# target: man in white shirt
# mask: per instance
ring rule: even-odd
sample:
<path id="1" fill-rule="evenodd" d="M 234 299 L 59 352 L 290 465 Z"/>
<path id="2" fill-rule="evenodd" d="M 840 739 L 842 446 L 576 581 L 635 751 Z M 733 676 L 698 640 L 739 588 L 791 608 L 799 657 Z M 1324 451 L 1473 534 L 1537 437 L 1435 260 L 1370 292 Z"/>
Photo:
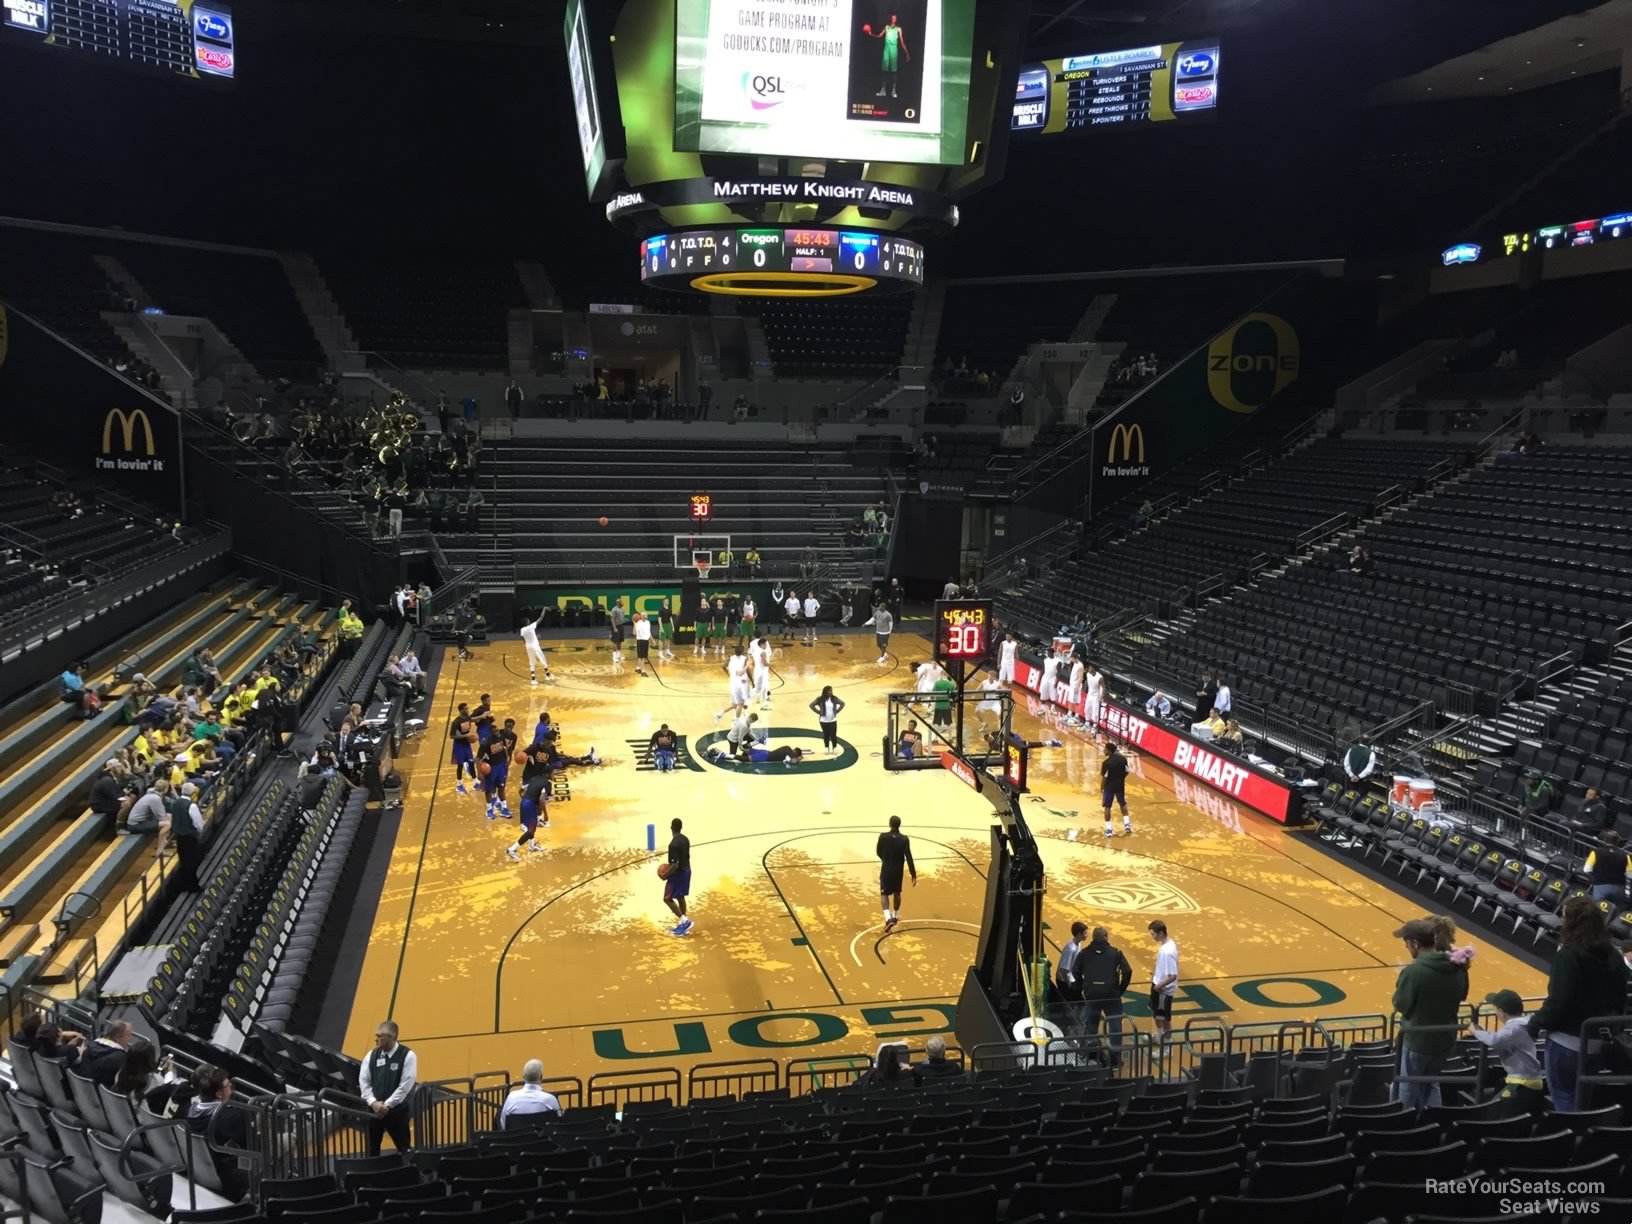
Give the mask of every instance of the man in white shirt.
<path id="1" fill-rule="evenodd" d="M 1073 657 L 1070 670 L 1065 699 L 1068 717 L 1074 719 L 1084 695 L 1084 687 L 1086 676 L 1086 666 L 1080 657 Z"/>
<path id="2" fill-rule="evenodd" d="M 525 646 L 529 669 L 531 684 L 535 686 L 539 683 L 537 673 L 539 669 L 543 670 L 546 679 L 553 682 L 555 678 L 549 668 L 538 639 L 537 628 L 542 616 L 542 612 L 538 618 L 521 626 L 520 635 Z"/>
<path id="3" fill-rule="evenodd" d="M 404 652 L 400 659 L 400 668 L 403 674 L 413 686 L 416 693 L 423 695 L 425 691 L 426 678 L 422 667 L 411 649 Z"/>
<path id="4" fill-rule="evenodd" d="M 1091 729 L 1097 729 L 1101 723 L 1104 691 L 1104 678 L 1095 665 L 1091 664 L 1087 668 L 1085 683 L 1085 697 L 1084 720 Z"/>
<path id="5" fill-rule="evenodd" d="M 1166 719 L 1172 714 L 1172 702 L 1162 691 L 1156 691 L 1146 703 L 1145 708 L 1148 717 Z"/>
<path id="6" fill-rule="evenodd" d="M 728 733 L 727 742 L 730 756 L 734 758 L 740 756 L 745 760 L 753 737 L 753 724 L 758 721 L 757 714 L 751 713 L 744 708 L 739 708 Z"/>
<path id="7" fill-rule="evenodd" d="M 750 659 L 752 666 L 752 698 L 759 703 L 761 710 L 769 710 L 771 703 L 770 690 L 772 649 L 766 636 L 760 636 L 750 647 Z"/>
<path id="8" fill-rule="evenodd" d="M 805 628 L 805 634 L 804 645 L 811 646 L 816 644 L 816 622 L 821 606 L 816 597 L 814 591 L 810 591 L 803 602 L 803 612 Z"/>
<path id="9" fill-rule="evenodd" d="M 1058 691 L 1058 671 L 1061 659 L 1057 651 L 1049 650 L 1044 659 L 1039 687 L 1039 696 L 1044 705 L 1042 716 L 1046 718 L 1053 712 L 1048 708 L 1053 705 Z"/>
<path id="10" fill-rule="evenodd" d="M 1227 721 L 1231 712 L 1232 704 L 1232 692 L 1221 675 L 1218 679 L 1218 688 L 1212 708 Z"/>
<path id="11" fill-rule="evenodd" d="M 359 1092 L 374 1117 L 368 1126 L 369 1156 L 379 1156 L 382 1136 L 389 1134 L 397 1150 L 405 1153 L 411 1145 L 409 1118 L 406 1103 L 417 1081 L 417 1059 L 413 1051 L 398 1042 L 398 1025 L 391 1020 L 379 1023 L 376 1032 L 376 1047 L 362 1061 L 359 1071 Z"/>
<path id="12" fill-rule="evenodd" d="M 646 614 L 637 612 L 634 616 L 633 627 L 636 649 L 636 673 L 643 677 L 647 674 L 645 669 L 649 664 L 649 654 L 652 635 L 652 622 Z"/>
<path id="13" fill-rule="evenodd" d="M 728 706 L 714 713 L 714 721 L 718 723 L 726 712 L 745 710 L 750 701 L 750 688 L 749 661 L 742 646 L 738 644 L 733 649 L 732 655 L 728 658 L 724 669 L 728 679 Z"/>
<path id="14" fill-rule="evenodd" d="M 926 661 L 918 666 L 915 672 L 915 690 L 919 693 L 928 693 L 932 691 L 935 683 L 940 677 L 941 670 L 937 664 L 932 661 Z"/>
<path id="15" fill-rule="evenodd" d="M 947 601 L 958 600 L 960 592 L 957 583 L 949 580 L 945 585 L 941 594 L 941 599 Z"/>
<path id="16" fill-rule="evenodd" d="M 1018 645 L 1013 633 L 1007 633 L 1000 645 L 999 658 L 998 680 L 1005 684 L 1012 684 L 1014 679 Z"/>
<path id="17" fill-rule="evenodd" d="M 1170 1040 L 1171 1014 L 1179 976 L 1179 952 L 1175 941 L 1169 935 L 1164 921 L 1154 920 L 1148 924 L 1148 930 L 1157 947 L 1156 958 L 1152 973 L 1149 1009 L 1160 1040 L 1164 1045 Z"/>
<path id="18" fill-rule="evenodd" d="M 783 637 L 784 641 L 791 641 L 798 625 L 801 608 L 801 603 L 796 591 L 788 595 L 783 605 L 784 616 Z"/>
<path id="19" fill-rule="evenodd" d="M 533 1117 L 552 1114 L 558 1117 L 564 1113 L 557 1098 L 542 1088 L 543 1063 L 535 1058 L 524 1065 L 522 1086 L 511 1091 L 503 1104 L 499 1118 L 498 1130 L 511 1129 L 512 1119 Z M 530 1123 L 520 1123 L 524 1126 Z"/>

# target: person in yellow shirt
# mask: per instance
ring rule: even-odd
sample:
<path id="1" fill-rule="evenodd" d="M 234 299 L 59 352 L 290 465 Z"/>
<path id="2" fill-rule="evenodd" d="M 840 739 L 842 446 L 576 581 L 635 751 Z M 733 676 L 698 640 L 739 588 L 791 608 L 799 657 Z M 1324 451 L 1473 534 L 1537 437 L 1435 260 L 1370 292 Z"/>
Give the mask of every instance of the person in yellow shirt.
<path id="1" fill-rule="evenodd" d="M 750 577 L 757 577 L 762 563 L 761 553 L 754 547 L 750 546 L 745 553 L 745 561 Z"/>
<path id="2" fill-rule="evenodd" d="M 157 754 L 157 750 L 152 738 L 157 732 L 145 729 L 138 734 L 130 746 L 138 769 L 143 770 L 154 760 Z"/>

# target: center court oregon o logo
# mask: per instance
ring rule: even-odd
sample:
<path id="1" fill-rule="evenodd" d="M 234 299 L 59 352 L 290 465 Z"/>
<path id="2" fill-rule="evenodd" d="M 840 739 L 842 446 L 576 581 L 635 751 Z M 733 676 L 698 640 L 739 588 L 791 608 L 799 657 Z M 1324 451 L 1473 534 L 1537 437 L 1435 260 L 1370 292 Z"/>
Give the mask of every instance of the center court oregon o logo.
<path id="1" fill-rule="evenodd" d="M 839 754 L 832 756 L 823 755 L 820 732 L 806 728 L 776 727 L 763 728 L 756 725 L 756 731 L 763 731 L 770 746 L 782 746 L 789 741 L 810 741 L 810 746 L 797 742 L 787 745 L 805 749 L 805 758 L 801 764 L 790 766 L 780 763 L 761 762 L 746 764 L 719 760 L 711 751 L 717 744 L 723 752 L 728 733 L 722 729 L 713 731 L 694 741 L 693 752 L 695 758 L 717 768 L 734 773 L 794 777 L 837 771 L 852 767 L 860 761 L 859 751 L 841 737 Z"/>

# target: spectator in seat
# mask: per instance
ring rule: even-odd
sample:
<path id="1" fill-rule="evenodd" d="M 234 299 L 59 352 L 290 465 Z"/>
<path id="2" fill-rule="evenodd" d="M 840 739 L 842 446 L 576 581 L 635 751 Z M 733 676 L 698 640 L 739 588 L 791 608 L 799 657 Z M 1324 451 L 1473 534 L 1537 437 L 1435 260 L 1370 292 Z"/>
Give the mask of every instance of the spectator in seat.
<path id="1" fill-rule="evenodd" d="M 225 683 L 217 666 L 212 652 L 206 648 L 200 648 L 190 655 L 184 667 L 184 683 L 199 686 L 209 685 L 209 692 L 219 688 Z"/>
<path id="2" fill-rule="evenodd" d="M 930 1037 L 925 1044 L 925 1060 L 917 1066 L 922 1075 L 930 1079 L 962 1075 L 962 1066 L 946 1058 L 946 1043 L 943 1037 L 936 1035 Z"/>
<path id="3" fill-rule="evenodd" d="M 134 1030 L 128 1021 L 116 1020 L 107 1024 L 103 1036 L 85 1046 L 79 1062 L 80 1073 L 102 1085 L 111 1088 L 124 1063 L 134 1038 Z"/>
<path id="4" fill-rule="evenodd" d="M 540 1060 L 534 1059 L 524 1064 L 522 1085 L 509 1093 L 501 1109 L 499 1120 L 499 1130 L 515 1129 L 533 1125 L 539 1120 L 561 1117 L 563 1110 L 557 1098 L 543 1089 L 542 1084 L 544 1067 Z"/>
<path id="5" fill-rule="evenodd" d="M 89 719 L 94 717 L 98 711 L 100 702 L 97 694 L 85 681 L 87 665 L 80 661 L 63 672 L 60 678 L 60 697 L 63 702 L 77 707 L 82 718 Z"/>
<path id="6" fill-rule="evenodd" d="M 192 1132 L 205 1136 L 209 1143 L 216 1146 L 243 1149 L 249 1148 L 248 1116 L 245 1110 L 226 1108 L 233 1095 L 232 1079 L 220 1068 L 204 1064 L 195 1072 L 193 1078 L 194 1098 L 188 1107 L 187 1124 Z M 227 1196 L 234 1201 L 241 1201 L 248 1192 L 248 1179 L 233 1155 L 212 1150 L 216 1171 Z"/>
<path id="7" fill-rule="evenodd" d="M 1157 691 L 1146 701 L 1145 708 L 1148 717 L 1165 720 L 1169 719 L 1172 713 L 1172 702 L 1163 692 Z"/>
<path id="8" fill-rule="evenodd" d="M 1532 765 L 1524 770 L 1521 803 L 1523 813 L 1528 817 L 1546 817 L 1553 806 L 1554 796 L 1554 789 L 1550 780 Z"/>
<path id="9" fill-rule="evenodd" d="M 157 831 L 167 815 L 171 787 L 168 780 L 161 779 L 154 782 L 130 809 L 121 832 L 139 834 Z"/>
<path id="10" fill-rule="evenodd" d="M 1547 995 L 1542 1005 L 1526 1022 L 1532 1038 L 1544 1029 L 1548 1033 L 1544 1062 L 1548 1092 L 1554 1111 L 1569 1112 L 1577 1107 L 1575 1095 L 1579 1071 L 1596 1069 L 1609 1043 L 1589 1036 L 1586 1050 L 1582 1048 L 1581 1031 L 1586 1019 L 1625 1013 L 1629 966 L 1607 936 L 1607 918 L 1594 902 L 1581 896 L 1568 897 L 1560 911 L 1562 923 L 1558 936 L 1559 946 L 1550 963 Z"/>
<path id="11" fill-rule="evenodd" d="M 879 1048 L 873 1069 L 857 1081 L 858 1086 L 867 1089 L 887 1088 L 903 1086 L 909 1083 L 913 1086 L 922 1084 L 922 1073 L 905 1061 L 903 1046 L 891 1042 Z"/>
<path id="12" fill-rule="evenodd" d="M 38 1055 L 57 1060 L 67 1065 L 75 1065 L 82 1055 L 84 1048 L 84 1035 L 77 1032 L 62 1029 L 38 1011 L 31 1011 L 23 1021 L 15 1040 Z"/>
<path id="13" fill-rule="evenodd" d="M 1542 446 L 1542 441 L 1535 433 L 1527 428 L 1518 435 L 1514 442 L 1513 451 L 1518 454 L 1528 456 L 1536 454 Z"/>
<path id="14" fill-rule="evenodd" d="M 90 788 L 87 805 L 94 814 L 119 818 L 124 810 L 123 790 L 128 777 L 128 770 L 122 761 L 117 758 L 111 758 L 105 761 L 100 773 Z"/>
<path id="15" fill-rule="evenodd" d="M 1609 830 L 1600 835 L 1601 846 L 1588 854 L 1584 866 L 1591 881 L 1590 895 L 1594 901 L 1609 901 L 1618 906 L 1624 905 L 1626 898 L 1625 880 L 1632 872 L 1632 863 L 1617 831 Z"/>
<path id="16" fill-rule="evenodd" d="M 1227 751 L 1238 754 L 1244 751 L 1245 745 L 1244 733 L 1236 720 L 1231 719 L 1226 721 L 1224 730 L 1216 735 L 1215 739 L 1219 746 Z"/>
<path id="17" fill-rule="evenodd" d="M 125 1096 L 133 1096 L 144 1101 L 155 1090 L 174 1082 L 173 1064 L 167 1056 L 161 1063 L 158 1050 L 149 1042 L 140 1042 L 132 1046 L 112 1085 L 113 1091 Z"/>
<path id="18" fill-rule="evenodd" d="M 1577 831 L 1593 836 L 1597 836 L 1614 828 L 1615 818 L 1597 788 L 1588 788 L 1576 815 L 1572 818 L 1571 823 Z"/>
<path id="19" fill-rule="evenodd" d="M 744 558 L 748 569 L 749 577 L 758 577 L 762 563 L 762 557 L 756 547 L 751 545 L 746 549 Z"/>
<path id="20" fill-rule="evenodd" d="M 1468 964 L 1472 949 L 1452 949 L 1455 928 L 1449 918 L 1438 915 L 1409 921 L 1394 934 L 1403 941 L 1410 961 L 1400 970 L 1393 998 L 1393 1008 L 1401 1016 L 1403 1036 L 1398 1073 L 1404 1078 L 1437 1075 L 1455 1045 L 1460 1008 L 1469 991 Z M 1415 1110 L 1436 1107 L 1442 1102 L 1438 1083 L 1415 1082 L 1395 1084 L 1393 1097 Z"/>
<path id="21" fill-rule="evenodd" d="M 1198 740 L 1207 741 L 1215 740 L 1227 730 L 1228 723 L 1215 709 L 1203 720 L 1193 724 L 1190 729 L 1191 735 Z"/>
<path id="22" fill-rule="evenodd" d="M 1375 751 L 1367 744 L 1356 742 L 1346 750 L 1342 761 L 1345 777 L 1351 786 L 1368 778 L 1374 771 L 1377 763 Z"/>

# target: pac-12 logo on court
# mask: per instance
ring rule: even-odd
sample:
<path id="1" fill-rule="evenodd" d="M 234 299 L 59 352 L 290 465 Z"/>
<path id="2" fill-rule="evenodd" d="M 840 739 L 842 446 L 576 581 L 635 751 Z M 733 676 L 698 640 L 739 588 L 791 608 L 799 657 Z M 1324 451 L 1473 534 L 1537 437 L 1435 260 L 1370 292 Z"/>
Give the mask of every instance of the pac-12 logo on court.
<path id="1" fill-rule="evenodd" d="M 839 753 L 832 756 L 825 755 L 819 732 L 805 728 L 781 727 L 759 728 L 756 724 L 756 731 L 763 733 L 767 744 L 773 747 L 788 746 L 803 749 L 803 762 L 791 766 L 778 762 L 741 762 L 723 754 L 728 751 L 726 730 L 715 730 L 694 741 L 693 750 L 696 757 L 709 764 L 727 771 L 772 776 L 799 776 L 847 769 L 860 761 L 859 752 L 853 745 L 841 739 Z"/>
<path id="2" fill-rule="evenodd" d="M 1158 877 L 1135 877 L 1116 880 L 1105 880 L 1080 888 L 1069 895 L 1068 900 L 1089 909 L 1139 913 L 1166 914 L 1198 913 L 1201 909 L 1199 903 L 1174 885 Z"/>

